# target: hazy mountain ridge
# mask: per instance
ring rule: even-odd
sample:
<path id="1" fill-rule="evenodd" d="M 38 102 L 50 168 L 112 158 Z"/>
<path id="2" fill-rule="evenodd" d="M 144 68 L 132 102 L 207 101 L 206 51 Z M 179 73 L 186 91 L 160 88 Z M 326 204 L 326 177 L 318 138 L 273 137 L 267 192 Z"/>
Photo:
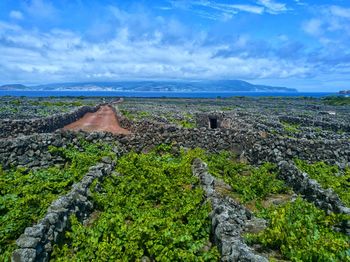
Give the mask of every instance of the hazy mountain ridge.
<path id="1" fill-rule="evenodd" d="M 20 84 L 8 84 L 0 86 L 0 90 L 26 90 L 30 87 Z"/>
<path id="2" fill-rule="evenodd" d="M 33 86 L 27 86 L 16 84 L 11 84 L 0 86 L 0 90 L 28 90 L 63 91 L 71 90 L 72 91 L 145 91 L 149 91 L 156 92 L 154 91 L 169 92 L 230 92 L 234 91 L 269 92 L 269 91 L 274 92 L 278 91 L 281 92 L 297 92 L 295 88 L 278 87 L 263 85 L 255 85 L 245 81 L 237 80 L 213 80 L 209 81 L 129 81 L 107 82 L 92 82 L 70 83 L 64 83 L 48 84 Z"/>

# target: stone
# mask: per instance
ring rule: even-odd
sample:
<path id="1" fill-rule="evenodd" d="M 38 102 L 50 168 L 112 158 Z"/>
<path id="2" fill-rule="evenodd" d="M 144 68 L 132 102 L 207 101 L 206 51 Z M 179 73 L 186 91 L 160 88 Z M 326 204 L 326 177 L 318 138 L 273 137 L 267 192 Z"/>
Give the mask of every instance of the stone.
<path id="1" fill-rule="evenodd" d="M 16 242 L 17 245 L 22 248 L 36 248 L 40 240 L 39 238 L 30 237 L 30 236 L 21 235 L 20 238 L 17 239 Z"/>
<path id="2" fill-rule="evenodd" d="M 112 159 L 110 157 L 104 156 L 106 157 L 102 157 L 102 159 L 101 159 L 103 163 L 110 164 L 112 163 Z"/>
<path id="3" fill-rule="evenodd" d="M 19 249 L 15 250 L 12 256 L 12 261 L 15 262 L 34 262 L 36 258 L 36 250 L 34 249 L 29 249 L 25 248 L 27 249 Z"/>
<path id="4" fill-rule="evenodd" d="M 145 256 L 141 257 L 141 262 L 151 262 L 151 260 L 148 256 Z"/>
<path id="5" fill-rule="evenodd" d="M 34 152 L 33 150 L 29 150 L 27 154 L 28 154 L 29 157 L 33 157 L 35 153 Z"/>
<path id="6" fill-rule="evenodd" d="M 27 227 L 24 232 L 25 235 L 30 236 L 36 238 L 41 238 L 43 235 L 45 231 L 45 226 L 41 224 L 37 224 L 32 227 Z"/>
<path id="7" fill-rule="evenodd" d="M 247 214 L 250 212 L 246 212 L 243 207 L 238 204 L 228 197 L 222 197 L 215 192 L 214 186 L 223 182 L 224 181 L 217 182 L 216 179 L 207 172 L 207 166 L 199 160 L 195 160 L 192 167 L 193 173 L 196 176 L 201 178 L 201 182 L 206 193 L 206 195 L 210 194 L 210 198 L 213 208 L 213 210 L 210 215 L 212 223 L 212 227 L 215 243 L 221 252 L 221 261 L 256 261 L 267 262 L 268 260 L 264 257 L 254 254 L 253 250 L 248 247 L 242 240 L 241 235 L 243 228 L 251 226 L 255 229 L 257 228 L 261 229 L 265 227 L 266 222 L 257 218 L 251 220 L 250 225 L 246 226 Z"/>
<path id="8" fill-rule="evenodd" d="M 264 230 L 267 226 L 267 222 L 263 219 L 254 217 L 253 219 L 249 220 L 246 221 L 245 226 L 247 232 L 252 233 L 258 233 Z"/>
<path id="9" fill-rule="evenodd" d="M 59 218 L 58 214 L 54 213 L 50 212 L 52 213 L 48 213 L 45 218 L 48 220 L 51 225 L 53 225 L 57 223 Z"/>
<path id="10" fill-rule="evenodd" d="M 44 247 L 45 251 L 50 253 L 51 252 L 53 251 L 53 248 L 51 243 L 49 242 L 47 243 L 46 243 Z"/>

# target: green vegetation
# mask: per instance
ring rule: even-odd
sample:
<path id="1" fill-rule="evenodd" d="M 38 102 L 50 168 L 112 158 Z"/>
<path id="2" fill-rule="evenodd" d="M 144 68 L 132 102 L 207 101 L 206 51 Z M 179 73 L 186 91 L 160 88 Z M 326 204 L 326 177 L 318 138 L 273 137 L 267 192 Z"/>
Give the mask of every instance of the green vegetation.
<path id="1" fill-rule="evenodd" d="M 198 179 L 191 174 L 191 164 L 193 159 L 203 154 L 202 150 L 191 150 L 187 152 L 182 152 L 176 156 L 167 152 L 169 148 L 163 145 L 156 150 L 146 154 L 129 153 L 118 160 L 117 170 L 122 176 L 113 176 L 106 178 L 102 185 L 103 190 L 94 194 L 94 200 L 101 212 L 95 221 L 92 221 L 90 226 L 84 226 L 72 217 L 72 230 L 66 234 L 68 243 L 60 247 L 56 246 L 53 255 L 53 261 L 139 261 L 143 256 L 147 256 L 153 261 L 218 261 L 219 255 L 217 248 L 210 245 L 209 238 L 211 223 L 209 218 L 210 206 L 204 199 L 204 192 L 198 185 Z"/>
<path id="2" fill-rule="evenodd" d="M 282 121 L 281 123 L 285 131 L 289 133 L 299 133 L 300 131 L 300 125 L 296 124 L 292 124 L 287 122 Z"/>
<path id="3" fill-rule="evenodd" d="M 19 97 L 7 99 L 3 97 L 0 103 L 0 114 L 2 118 L 17 119 L 27 119 L 39 117 L 44 117 L 51 116 L 54 114 L 60 114 L 68 112 L 72 110 L 77 107 L 84 106 L 93 106 L 103 101 L 101 99 L 91 98 L 83 100 L 79 98 L 64 97 L 66 98 L 49 97 L 41 98 L 43 97 L 35 98 Z"/>
<path id="4" fill-rule="evenodd" d="M 171 123 L 181 126 L 185 128 L 195 128 L 196 124 L 194 120 L 192 115 L 187 113 L 185 114 L 184 115 L 182 119 L 178 119 L 174 117 L 172 113 L 162 113 L 157 116 L 163 117 L 168 120 L 170 124 Z M 138 120 L 142 120 L 145 118 L 153 119 L 152 115 L 148 112 L 144 111 L 133 111 L 122 109 L 121 108 L 121 113 L 127 118 L 133 121 Z"/>
<path id="5" fill-rule="evenodd" d="M 151 114 L 149 112 L 143 111 L 139 111 L 141 112 L 138 112 L 136 116 L 137 116 L 138 119 L 142 119 L 150 116 Z"/>
<path id="6" fill-rule="evenodd" d="M 196 126 L 196 124 L 193 118 L 193 115 L 188 113 L 185 113 L 180 120 L 177 116 L 176 119 L 172 113 L 166 113 L 161 115 L 161 116 L 165 118 L 171 123 L 178 125 L 184 128 L 195 128 Z"/>
<path id="7" fill-rule="evenodd" d="M 323 188 L 330 188 L 334 190 L 338 195 L 343 202 L 348 206 L 350 206 L 350 168 L 348 168 L 343 171 L 339 170 L 338 166 L 332 165 L 328 165 L 323 162 L 318 162 L 311 164 L 309 164 L 305 161 L 300 160 L 296 158 L 295 162 L 297 166 L 300 170 L 309 174 L 311 178 L 319 182 Z"/>
<path id="8" fill-rule="evenodd" d="M 8 106 L 4 105 L 0 107 L 0 113 L 6 113 L 13 114 L 17 114 L 19 111 L 18 107 Z"/>
<path id="9" fill-rule="evenodd" d="M 213 154 L 209 155 L 208 160 L 209 172 L 215 176 L 221 178 L 232 187 L 233 191 L 238 194 L 238 199 L 244 203 L 251 201 L 262 200 L 271 194 L 286 193 L 288 190 L 283 181 L 277 179 L 276 176 L 275 166 L 269 163 L 267 163 L 257 168 L 255 168 L 247 164 L 238 162 L 232 153 L 224 151 L 218 154 Z"/>
<path id="10" fill-rule="evenodd" d="M 229 106 L 225 106 L 227 107 L 221 107 L 220 110 L 225 111 L 230 111 L 234 109 L 234 107 L 230 106 L 232 107 Z"/>
<path id="11" fill-rule="evenodd" d="M 318 127 L 315 127 L 314 130 L 316 133 L 321 133 L 322 132 L 322 128 Z"/>
<path id="12" fill-rule="evenodd" d="M 290 191 L 281 180 L 276 179 L 276 174 L 275 167 L 271 164 L 267 163 L 257 168 L 251 166 L 237 161 L 234 154 L 227 152 L 222 152 L 218 154 L 209 155 L 207 160 L 210 173 L 222 179 L 233 188 L 235 194 L 234 197 L 244 203 L 255 202 L 257 210 L 256 215 L 270 221 L 269 226 L 267 229 L 257 234 L 249 234 L 246 236 L 248 243 L 260 243 L 263 247 L 271 249 L 279 250 L 284 257 L 293 261 L 350 261 L 350 251 L 349 238 L 341 233 L 337 233 L 333 230 L 332 226 L 340 224 L 345 218 L 344 216 L 332 214 L 327 216 L 325 212 L 317 208 L 313 205 L 299 198 L 293 202 L 288 202 L 279 206 L 272 206 L 265 208 L 261 205 L 261 201 L 274 194 L 285 193 Z"/>
<path id="13" fill-rule="evenodd" d="M 323 103 L 328 105 L 339 106 L 350 105 L 350 97 L 338 96 L 332 96 L 321 99 L 325 102 Z"/>
<path id="14" fill-rule="evenodd" d="M 55 101 L 57 102 L 49 101 L 31 101 L 30 104 L 34 106 L 38 106 L 53 107 L 77 107 L 85 105 L 80 101 L 67 101 L 69 102 L 61 101 Z"/>
<path id="15" fill-rule="evenodd" d="M 195 128 L 196 126 L 196 124 L 187 120 L 181 120 L 179 123 L 179 125 L 183 127 L 184 128 Z"/>
<path id="16" fill-rule="evenodd" d="M 121 113 L 127 118 L 133 121 L 137 120 L 141 120 L 147 117 L 151 116 L 152 115 L 148 112 L 144 111 L 131 111 L 123 109 L 120 109 Z"/>
<path id="17" fill-rule="evenodd" d="M 179 120 L 176 120 L 170 121 L 181 126 L 184 128 L 195 128 L 196 126 L 196 124 L 194 120 L 192 115 L 190 114 L 185 114 L 183 119 Z"/>
<path id="18" fill-rule="evenodd" d="M 294 261 L 350 261 L 350 238 L 343 234 L 335 232 L 332 227 L 344 219 L 344 217 L 334 214 L 328 215 L 323 211 L 317 208 L 312 204 L 307 202 L 301 198 L 297 198 L 294 202 L 289 202 L 278 207 L 272 207 L 259 214 L 270 221 L 269 226 L 263 231 L 257 234 L 247 234 L 246 238 L 249 243 L 258 243 L 267 248 L 275 249 L 279 249 L 284 257 Z"/>
<path id="19" fill-rule="evenodd" d="M 21 101 L 19 99 L 16 99 L 12 100 L 8 103 L 14 106 L 17 106 L 21 105 Z"/>
<path id="20" fill-rule="evenodd" d="M 91 187 L 92 197 L 97 209 L 85 226 L 74 216 L 70 218 L 72 226 L 71 230 L 67 232 L 64 244 L 55 246 L 51 261 L 139 261 L 145 256 L 154 261 L 218 261 L 220 256 L 216 247 L 210 244 L 211 222 L 209 218 L 210 204 L 205 201 L 204 193 L 197 178 L 192 175 L 191 166 L 194 158 L 200 158 L 207 162 L 211 174 L 222 179 L 233 188 L 232 197 L 247 205 L 254 203 L 257 208 L 256 215 L 269 221 L 269 226 L 264 230 L 256 234 L 246 234 L 246 241 L 251 244 L 258 243 L 265 249 L 279 250 L 284 258 L 294 261 L 350 261 L 350 239 L 346 235 L 334 231 L 333 227 L 338 225 L 348 218 L 343 215 L 328 214 L 300 198 L 277 206 L 264 207 L 260 204 L 274 194 L 290 193 L 290 189 L 284 185 L 283 181 L 277 179 L 277 168 L 269 162 L 257 167 L 238 161 L 236 155 L 226 151 L 216 154 L 206 154 L 204 150 L 198 149 L 176 152 L 171 144 L 161 144 L 149 153 L 129 153 L 120 158 L 116 169 L 117 173 L 106 178 L 96 192 L 96 180 Z M 80 180 L 87 170 L 104 156 L 113 157 L 110 146 L 99 144 L 91 144 L 81 139 L 82 152 L 72 146 L 65 148 L 50 147 L 49 151 L 65 158 L 68 162 L 64 168 L 53 167 L 36 171 L 28 171 L 21 169 L 6 171 L 0 170 L 0 261 L 8 261 L 15 246 L 14 241 L 23 231 L 25 227 L 34 223 L 44 215 L 50 203 L 58 197 L 68 191 L 73 182 Z M 343 172 L 336 167 L 320 162 L 312 165 L 300 160 L 295 160 L 297 166 L 326 187 L 331 187 L 342 199 L 344 203 L 349 204 L 349 187 L 350 169 Z"/>
<path id="21" fill-rule="evenodd" d="M 48 207 L 58 196 L 66 193 L 74 182 L 78 181 L 83 177 L 90 167 L 100 160 L 102 156 L 109 155 L 109 147 L 101 145 L 90 144 L 82 140 L 83 152 L 79 151 L 72 146 L 65 149 L 52 147 L 50 149 L 51 154 L 59 154 L 68 161 L 64 168 L 52 167 L 36 171 L 32 171 L 18 168 L 7 171 L 0 170 L 0 261 L 10 261 L 11 254 L 15 247 L 15 241 L 28 225 L 29 226 L 35 223 L 45 214 Z"/>
<path id="22" fill-rule="evenodd" d="M 120 109 L 120 111 L 123 115 L 125 117 L 131 120 L 135 119 L 134 118 L 132 113 L 131 115 L 131 113 L 129 110 L 121 109 Z"/>

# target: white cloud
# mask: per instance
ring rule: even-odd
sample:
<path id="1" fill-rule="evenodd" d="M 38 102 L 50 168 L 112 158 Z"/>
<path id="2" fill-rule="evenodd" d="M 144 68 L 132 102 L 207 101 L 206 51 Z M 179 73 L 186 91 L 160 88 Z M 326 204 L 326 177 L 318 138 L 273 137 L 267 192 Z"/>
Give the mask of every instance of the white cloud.
<path id="1" fill-rule="evenodd" d="M 92 81 L 108 81 L 128 79 L 284 79 L 318 78 L 325 74 L 350 73 L 348 50 L 348 41 L 344 41 L 342 45 L 333 41 L 338 39 L 329 36 L 331 21 L 344 21 L 344 12 L 337 16 L 329 11 L 320 10 L 320 15 L 304 23 L 303 30 L 318 39 L 328 48 L 312 49 L 297 42 L 289 35 L 280 35 L 273 39 L 260 40 L 246 33 L 224 40 L 212 34 L 207 30 L 195 31 L 189 26 L 174 18 L 155 16 L 146 12 L 133 9 L 133 13 L 113 7 L 106 7 L 109 11 L 104 19 L 99 19 L 100 24 L 94 25 L 101 32 L 105 25 L 113 25 L 105 29 L 108 34 L 106 38 L 87 36 L 87 32 L 81 33 L 57 29 L 43 32 L 36 28 L 31 29 L 11 23 L 0 21 L 0 26 L 1 82 L 18 82 L 27 83 L 32 81 L 43 82 Z M 213 15 L 213 19 L 220 19 L 224 15 L 229 16 L 241 11 L 234 5 L 224 13 L 224 6 L 218 4 L 214 13 L 212 7 L 197 8 Z M 266 12 L 266 7 L 260 6 L 255 13 Z M 250 8 L 245 5 L 239 9 Z M 202 4 L 213 2 L 201 1 Z"/>
<path id="2" fill-rule="evenodd" d="M 330 47 L 332 45 L 347 45 L 350 40 L 350 8 L 346 8 L 339 6 L 331 5 L 333 6 L 313 6 L 311 10 L 315 13 L 314 17 L 307 21 L 302 24 L 302 29 L 307 33 L 312 36 L 317 38 L 320 44 Z"/>
<path id="3" fill-rule="evenodd" d="M 295 3 L 300 6 L 307 6 L 308 4 L 308 3 L 300 1 L 301 0 L 294 0 Z"/>
<path id="4" fill-rule="evenodd" d="M 310 19 L 310 20 L 304 23 L 303 26 L 303 30 L 307 33 L 314 36 L 320 36 L 322 33 L 323 32 L 322 27 L 323 22 L 321 20 L 317 19 Z"/>
<path id="5" fill-rule="evenodd" d="M 278 36 L 278 39 L 283 42 L 285 42 L 289 40 L 289 37 L 287 35 L 283 34 L 282 34 Z"/>
<path id="6" fill-rule="evenodd" d="M 212 1 L 196 1 L 198 2 L 193 2 L 194 5 L 203 6 L 209 7 L 209 8 L 220 11 L 226 13 L 230 13 L 235 14 L 239 12 L 240 11 L 248 12 L 258 14 L 262 14 L 264 10 L 262 7 L 254 5 L 234 4 L 225 4 L 219 3 Z"/>
<path id="7" fill-rule="evenodd" d="M 24 6 L 25 11 L 32 16 L 32 17 L 37 18 L 54 19 L 55 18 L 58 11 L 54 6 L 49 0 L 30 0 L 26 2 Z"/>
<path id="8" fill-rule="evenodd" d="M 273 14 L 283 13 L 284 12 L 288 11 L 288 9 L 284 3 L 279 3 L 272 0 L 258 0 L 257 3 L 265 7 L 266 8 L 266 12 Z"/>
<path id="9" fill-rule="evenodd" d="M 350 19 L 350 8 L 345 8 L 338 6 L 334 6 L 334 5 L 329 8 L 329 9 L 332 15 L 339 17 L 344 18 Z"/>
<path id="10" fill-rule="evenodd" d="M 191 11 L 202 17 L 213 20 L 227 20 L 231 18 L 240 12 L 244 12 L 256 14 L 263 14 L 266 10 L 270 10 L 260 5 L 250 4 L 236 4 L 220 3 L 216 1 L 204 0 L 189 1 L 179 0 L 181 1 L 170 0 L 171 8 L 178 8 Z M 167 10 L 170 8 L 168 6 Z"/>
<path id="11" fill-rule="evenodd" d="M 18 25 L 11 23 L 5 22 L 0 20 L 0 34 L 2 34 L 6 31 L 8 30 L 14 32 L 22 30 L 20 29 L 22 28 Z"/>
<path id="12" fill-rule="evenodd" d="M 232 5 L 232 8 L 239 9 L 237 10 L 244 11 L 257 14 L 262 14 L 264 11 L 264 9 L 259 6 L 251 5 Z"/>
<path id="13" fill-rule="evenodd" d="M 19 20 L 23 19 L 23 15 L 20 11 L 14 10 L 12 10 L 9 15 L 10 17 L 10 18 Z"/>
<path id="14" fill-rule="evenodd" d="M 17 82 L 36 81 L 41 82 L 99 80 L 138 79 L 152 78 L 161 79 L 205 79 L 220 78 L 243 79 L 296 76 L 307 73 L 309 69 L 300 62 L 284 61 L 276 57 L 242 57 L 238 54 L 234 56 L 226 57 L 214 56 L 217 52 L 226 47 L 218 44 L 207 45 L 189 40 L 185 43 L 163 43 L 163 39 L 165 33 L 161 31 L 155 31 L 146 39 L 134 39 L 126 26 L 119 29 L 115 37 L 107 41 L 102 41 L 98 43 L 89 42 L 77 34 L 69 31 L 55 30 L 46 33 L 7 26 L 0 30 L 0 52 L 2 56 L 1 72 L 3 72 L 1 82 Z M 234 44 L 238 48 L 246 45 L 247 37 L 241 36 Z M 178 25 L 174 24 L 174 31 L 178 30 Z"/>

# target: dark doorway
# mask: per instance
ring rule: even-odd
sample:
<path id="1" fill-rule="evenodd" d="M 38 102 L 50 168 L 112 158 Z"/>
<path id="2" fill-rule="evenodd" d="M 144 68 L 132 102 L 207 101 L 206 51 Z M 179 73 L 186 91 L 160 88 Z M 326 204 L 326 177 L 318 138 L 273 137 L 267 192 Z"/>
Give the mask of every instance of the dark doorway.
<path id="1" fill-rule="evenodd" d="M 218 128 L 218 123 L 216 118 L 209 118 L 209 126 L 211 129 L 215 129 Z"/>

